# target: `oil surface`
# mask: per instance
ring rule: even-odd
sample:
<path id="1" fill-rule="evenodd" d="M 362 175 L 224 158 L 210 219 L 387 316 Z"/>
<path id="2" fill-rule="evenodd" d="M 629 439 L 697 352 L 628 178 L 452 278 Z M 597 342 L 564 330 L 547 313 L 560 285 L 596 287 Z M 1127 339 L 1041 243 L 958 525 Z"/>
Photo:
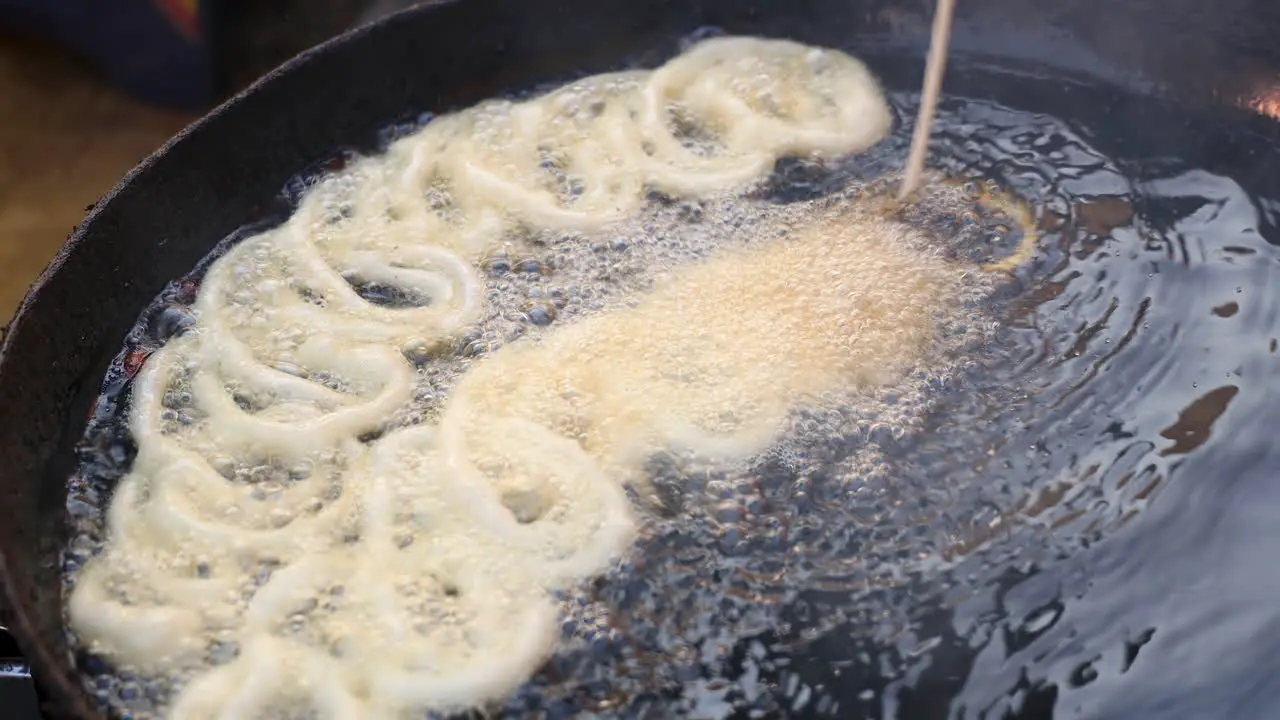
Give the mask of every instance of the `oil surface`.
<path id="1" fill-rule="evenodd" d="M 840 442 L 803 443 L 736 474 L 703 474 L 657 458 L 650 474 L 662 497 L 628 562 L 568 601 L 581 607 L 566 622 L 566 647 L 494 717 L 1132 718 L 1268 717 L 1280 712 L 1280 684 L 1274 681 L 1275 648 L 1280 646 L 1280 582 L 1271 553 L 1280 549 L 1280 485 L 1272 477 L 1280 459 L 1264 422 L 1280 391 L 1270 378 L 1280 362 L 1277 288 L 1280 266 L 1272 217 L 1280 202 L 1244 189 L 1253 173 L 1192 160 L 1177 147 L 1115 141 L 1106 106 L 1080 107 L 1082 91 L 1063 92 L 1060 112 L 1039 92 L 1035 112 L 1017 109 L 1017 93 L 1001 104 L 975 93 L 943 100 L 930 163 L 951 175 L 988 177 L 1036 206 L 1042 235 L 1038 257 L 979 310 L 1000 323 L 946 375 L 925 383 L 929 398 L 881 396 Z M 132 452 L 115 418 L 129 377 L 151 343 L 181 329 L 194 285 L 178 281 L 140 325 L 111 378 L 82 452 L 86 466 L 73 482 L 68 509 L 83 531 L 65 556 L 70 569 L 91 552 L 100 510 Z M 764 198 L 773 203 L 799 202 L 902 167 L 917 96 L 896 92 L 891 98 L 901 121 L 891 139 L 841 168 L 783 164 Z M 142 683 L 87 656 L 77 659 L 100 698 L 141 715 L 164 694 L 160 683 Z M 539 268 L 520 268 L 520 258 L 494 258 L 498 282 L 538 286 Z M 979 89 L 994 76 L 960 70 L 961 87 Z M 601 257 L 629 252 L 622 238 L 590 251 Z M 537 319 L 565 310 L 549 291 L 543 305 Z M 975 217 L 987 239 L 1002 237 L 1000 229 Z M 714 213 L 714 208 L 669 208 L 662 212 Z M 836 420 L 813 416 L 808 427 L 819 429 Z M 474 338 L 477 353 L 495 336 Z"/>

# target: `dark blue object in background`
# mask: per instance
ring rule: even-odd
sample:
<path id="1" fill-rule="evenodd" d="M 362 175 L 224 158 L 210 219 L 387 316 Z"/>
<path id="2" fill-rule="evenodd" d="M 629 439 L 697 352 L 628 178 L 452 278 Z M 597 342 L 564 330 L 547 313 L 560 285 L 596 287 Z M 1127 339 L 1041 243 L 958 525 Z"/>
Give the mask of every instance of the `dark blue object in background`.
<path id="1" fill-rule="evenodd" d="M 215 100 L 215 78 L 210 39 L 210 20 L 215 3 L 211 0 L 0 0 L 0 29 L 54 42 L 89 60 L 110 83 L 144 103 L 179 109 L 198 109 Z"/>
<path id="2" fill-rule="evenodd" d="M 0 711 L 6 720 L 41 720 L 36 691 L 28 670 L 14 640 L 4 627 L 0 627 Z"/>

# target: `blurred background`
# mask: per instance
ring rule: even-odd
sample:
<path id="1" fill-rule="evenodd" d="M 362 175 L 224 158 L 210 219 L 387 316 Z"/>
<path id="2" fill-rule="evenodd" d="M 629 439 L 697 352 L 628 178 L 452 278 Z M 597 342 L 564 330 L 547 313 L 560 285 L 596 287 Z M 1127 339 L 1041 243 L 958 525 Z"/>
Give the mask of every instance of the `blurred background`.
<path id="1" fill-rule="evenodd" d="M 210 107 L 294 55 L 352 27 L 417 3 L 413 0 L 55 0 L 0 0 L 0 327 L 7 323 L 26 291 L 89 208 L 132 167 Z"/>

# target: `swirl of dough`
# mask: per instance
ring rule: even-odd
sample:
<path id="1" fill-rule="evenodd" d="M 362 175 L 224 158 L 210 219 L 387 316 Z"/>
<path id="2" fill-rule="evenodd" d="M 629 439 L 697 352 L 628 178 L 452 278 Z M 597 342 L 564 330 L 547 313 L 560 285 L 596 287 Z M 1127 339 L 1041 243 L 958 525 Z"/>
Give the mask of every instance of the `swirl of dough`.
<path id="1" fill-rule="evenodd" d="M 784 41 L 710 40 L 656 70 L 597 75 L 521 102 L 492 101 L 436 119 L 376 157 L 362 158 L 313 184 L 285 224 L 239 243 L 210 266 L 194 305 L 195 325 L 153 354 L 133 383 L 129 423 L 139 450 L 107 513 L 108 545 L 81 569 L 67 603 L 71 626 L 90 647 L 142 672 L 188 672 L 168 711 L 178 719 L 257 717 L 289 703 L 328 718 L 379 718 L 410 710 L 469 707 L 514 690 L 555 646 L 556 614 L 548 593 L 600 572 L 624 551 L 635 530 L 624 485 L 632 455 L 604 448 L 680 440 L 735 455 L 766 442 L 782 403 L 756 413 L 759 422 L 720 433 L 678 402 L 686 388 L 665 385 L 660 396 L 676 410 L 639 402 L 654 379 L 634 371 L 620 401 L 638 407 L 636 420 L 584 435 L 564 423 L 602 423 L 585 408 L 545 405 L 555 413 L 504 410 L 500 379 L 487 370 L 462 383 L 443 409 L 439 426 L 386 427 L 412 400 L 416 372 L 405 354 L 444 350 L 484 315 L 482 284 L 473 262 L 532 231 L 598 232 L 637 211 L 650 190 L 687 198 L 736 191 L 764 177 L 782 154 L 832 156 L 862 150 L 889 131 L 884 96 L 858 60 Z M 376 303 L 360 288 L 391 288 L 396 302 Z M 213 659 L 213 645 L 238 647 L 230 662 Z"/>
<path id="2" fill-rule="evenodd" d="M 630 215 L 641 203 L 644 180 L 628 157 L 633 148 L 612 146 L 600 128 L 611 125 L 628 125 L 626 99 L 636 92 L 644 75 L 635 71 L 590 77 L 554 91 L 535 103 L 493 103 L 476 109 L 474 122 L 456 158 L 456 179 L 467 191 L 467 196 L 505 207 L 530 226 L 554 230 L 593 230 Z"/>
<path id="3" fill-rule="evenodd" d="M 593 230 L 626 215 L 640 204 L 646 187 L 683 198 L 741 189 L 765 177 L 779 157 L 795 154 L 831 158 L 863 151 L 888 134 L 892 120 L 884 95 L 865 65 L 845 53 L 783 41 L 745 37 L 707 39 L 652 73 L 635 71 L 586 78 L 529 102 L 491 101 L 429 124 L 418 136 L 404 140 L 388 154 L 409 158 L 400 191 L 405 197 L 432 195 L 437 206 L 456 210 L 488 229 L 509 229 L 513 223 L 554 230 Z M 484 246 L 464 229 L 455 249 Z"/>
<path id="4" fill-rule="evenodd" d="M 237 659 L 200 676 L 191 682 L 169 710 L 171 720 L 236 720 L 240 718 L 263 717 L 270 709 L 283 710 L 282 704 L 311 709 L 323 720 L 360 720 L 373 717 L 359 700 L 351 694 L 335 663 L 305 647 L 270 637 L 259 637 L 247 643 Z"/>
<path id="5" fill-rule="evenodd" d="M 542 589 L 551 581 L 540 566 L 529 566 L 529 556 L 509 546 L 499 547 L 486 529 L 472 524 L 464 509 L 465 493 L 422 495 L 416 488 L 433 466 L 440 475 L 441 463 L 434 457 L 437 434 L 432 427 L 413 427 L 390 434 L 353 472 L 361 478 L 360 545 L 334 547 L 277 570 L 251 600 L 244 614 L 244 644 L 237 659 L 197 680 L 182 696 L 173 717 L 258 717 L 283 700 L 306 705 L 325 718 L 386 717 L 386 713 L 419 707 L 465 708 L 477 699 L 512 691 L 544 659 L 556 631 L 556 613 Z M 315 691 L 319 681 L 327 685 L 323 694 Z M 259 682 L 264 671 L 272 683 Z M 452 482 L 447 471 L 440 483 Z"/>
<path id="6" fill-rule="evenodd" d="M 639 98 L 640 129 L 644 142 L 651 148 L 650 161 L 643 164 L 652 184 L 668 192 L 699 194 L 710 188 L 741 187 L 767 172 L 779 156 L 806 155 L 831 158 L 863 151 L 888 134 L 893 118 L 875 79 L 861 62 L 839 51 L 820 49 L 789 41 L 739 37 L 720 37 L 703 41 L 654 72 Z M 705 139 L 696 146 L 670 132 L 672 125 L 689 127 L 685 134 Z"/>
<path id="7" fill-rule="evenodd" d="M 462 403 L 455 402 L 441 425 L 445 464 L 457 479 L 458 500 L 468 508 L 470 519 L 507 545 L 538 556 L 539 574 L 555 585 L 591 575 L 603 569 L 625 549 L 633 534 L 629 500 L 616 481 L 604 476 L 595 460 L 575 441 L 524 418 L 471 413 Z"/>
<path id="8" fill-rule="evenodd" d="M 726 147 L 741 153 L 750 149 L 775 155 L 810 154 L 828 158 L 860 152 L 882 139 L 892 124 L 892 114 L 873 90 L 877 82 L 862 62 L 837 51 L 819 49 L 784 40 L 761 41 L 743 38 L 718 38 L 702 44 L 661 70 L 650 85 L 650 90 L 674 94 L 695 115 L 712 120 L 724 135 Z"/>

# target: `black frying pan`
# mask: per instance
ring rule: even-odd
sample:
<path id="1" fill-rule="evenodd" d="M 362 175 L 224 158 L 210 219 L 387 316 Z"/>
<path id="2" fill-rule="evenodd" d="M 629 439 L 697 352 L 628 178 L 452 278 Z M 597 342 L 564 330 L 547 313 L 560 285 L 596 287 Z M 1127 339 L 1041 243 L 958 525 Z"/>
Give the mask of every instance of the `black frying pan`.
<path id="1" fill-rule="evenodd" d="M 698 26 L 715 25 L 734 33 L 786 36 L 821 45 L 897 49 L 903 60 L 875 64 L 889 86 L 906 87 L 918 82 L 928 25 L 928 3 L 843 0 L 463 0 L 430 4 L 383 20 L 301 55 L 185 131 L 126 177 L 87 217 L 26 299 L 5 337 L 0 358 L 0 580 L 8 625 L 31 664 L 49 717 L 96 719 L 72 667 L 62 628 L 58 553 L 65 540 L 65 479 L 76 464 L 73 452 L 106 369 L 138 315 L 168 281 L 187 273 L 219 240 L 270 205 L 289 176 L 346 145 L 370 145 L 379 128 L 420 111 L 464 106 L 495 95 L 570 75 L 603 71 L 634 60 L 654 62 Z M 1105 107 L 1115 138 L 1097 138 L 1119 154 L 1158 154 L 1163 146 L 1202 156 L 1206 166 L 1230 165 L 1239 183 L 1275 196 L 1278 126 L 1236 109 L 1237 101 L 1278 69 L 1280 14 L 1248 0 L 1217 2 L 961 0 L 948 91 L 973 95 L 1013 96 L 1012 104 L 1032 109 L 1048 95 L 1073 91 L 1080 106 Z M 963 640 L 951 638 L 902 706 L 902 718 L 946 717 L 950 689 L 970 671 Z M 1077 90 L 1035 78 L 1039 65 L 1106 79 L 1113 89 Z M 977 63 L 984 56 L 1027 71 L 994 85 L 965 75 L 966 57 Z M 1018 717 L 1049 717 L 1053 694 L 1043 688 L 1028 688 Z M 1159 108 L 1176 106 L 1193 122 L 1163 123 Z M 1148 704 L 1148 717 L 1180 717 L 1171 707 Z M 820 648 L 806 662 L 824 672 Z"/>

